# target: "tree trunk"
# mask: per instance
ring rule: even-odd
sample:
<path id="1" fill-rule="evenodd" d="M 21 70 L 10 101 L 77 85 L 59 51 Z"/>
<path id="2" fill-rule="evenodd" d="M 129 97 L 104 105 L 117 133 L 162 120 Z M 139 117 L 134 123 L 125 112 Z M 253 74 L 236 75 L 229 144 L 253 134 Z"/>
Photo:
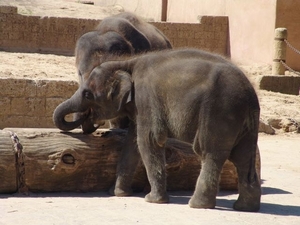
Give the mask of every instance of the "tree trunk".
<path id="1" fill-rule="evenodd" d="M 115 183 L 117 162 L 123 144 L 126 131 L 118 129 L 113 130 L 101 129 L 89 135 L 82 134 L 80 129 L 70 132 L 61 132 L 56 129 L 29 129 L 7 128 L 0 131 L 0 193 L 27 192 L 49 192 L 70 191 L 74 192 L 101 191 L 106 191 Z M 169 139 L 166 151 L 166 158 L 167 180 L 168 190 L 193 190 L 200 171 L 200 162 L 197 156 L 193 151 L 190 144 L 180 142 L 174 139 Z M 228 160 L 224 165 L 220 180 L 220 189 L 237 190 L 237 176 L 235 168 Z M 133 190 L 140 191 L 149 188 L 146 173 L 141 161 L 136 172 L 133 184 Z M 259 151 L 257 151 L 257 170 L 260 171 Z"/>

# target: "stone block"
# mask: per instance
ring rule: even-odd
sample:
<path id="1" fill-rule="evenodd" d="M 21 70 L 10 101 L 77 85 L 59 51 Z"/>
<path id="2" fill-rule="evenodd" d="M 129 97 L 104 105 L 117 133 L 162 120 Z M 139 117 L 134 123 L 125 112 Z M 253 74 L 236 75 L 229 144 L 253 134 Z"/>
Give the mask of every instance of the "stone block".
<path id="1" fill-rule="evenodd" d="M 29 27 L 31 27 L 35 25 L 40 24 L 41 17 L 39 16 L 28 16 L 27 20 L 28 26 Z"/>
<path id="2" fill-rule="evenodd" d="M 192 30 L 185 31 L 183 30 L 178 30 L 177 33 L 177 37 L 180 38 L 184 38 L 193 39 L 195 35 L 194 36 L 194 31 Z"/>
<path id="3" fill-rule="evenodd" d="M 11 97 L 19 97 L 24 96 L 25 91 L 26 87 L 26 80 L 20 79 L 14 79 L 0 78 L 0 86 L 1 94 L 2 96 Z"/>
<path id="4" fill-rule="evenodd" d="M 44 116 L 45 114 L 45 99 L 43 98 L 35 98 L 22 97 L 18 98 L 12 98 L 11 103 L 11 111 L 12 115 L 17 115 L 32 116 L 36 115 L 40 116 Z"/>
<path id="5" fill-rule="evenodd" d="M 2 28 L 2 27 L 6 22 L 7 24 L 7 15 L 5 14 L 1 14 L 0 12 L 0 28 Z"/>
<path id="6" fill-rule="evenodd" d="M 265 76 L 260 76 L 257 78 L 260 90 L 261 89 L 276 92 L 278 92 L 286 94 L 299 95 L 300 87 L 300 76 L 296 76 L 276 75 L 267 75 Z"/>
<path id="7" fill-rule="evenodd" d="M 174 46 L 172 47 L 178 47 L 176 48 L 181 47 L 191 47 L 189 46 L 188 45 L 188 40 L 185 38 L 180 38 L 182 39 L 177 38 L 172 40 L 174 41 L 173 42 Z"/>
<path id="8" fill-rule="evenodd" d="M 46 97 L 47 91 L 47 83 L 50 81 L 41 80 L 37 80 L 34 82 L 36 86 L 36 96 L 39 97 Z"/>
<path id="9" fill-rule="evenodd" d="M 9 33 L 5 31 L 6 32 L 0 32 L 0 40 L 8 40 L 9 34 Z M 4 30 L 4 29 L 3 28 L 3 30 Z"/>
<path id="10" fill-rule="evenodd" d="M 0 96 L 1 99 L 0 104 L 0 115 L 8 115 L 12 112 L 10 112 L 11 104 L 11 98 L 2 96 Z"/>
<path id="11" fill-rule="evenodd" d="M 78 88 L 78 83 L 74 81 L 50 81 L 47 83 L 46 92 L 46 96 L 49 97 L 63 97 L 67 98 L 71 97 Z"/>
<path id="12" fill-rule="evenodd" d="M 55 126 L 53 121 L 52 114 L 51 116 L 43 117 L 42 120 L 42 124 L 41 129 L 42 127 L 45 128 L 43 127 L 52 128 L 56 128 L 56 126 Z"/>
<path id="13" fill-rule="evenodd" d="M 46 98 L 46 112 L 45 116 L 49 116 L 50 117 L 52 116 L 55 109 L 58 105 L 67 99 L 68 98 L 58 97 L 56 98 Z"/>
<path id="14" fill-rule="evenodd" d="M 14 31 L 9 33 L 9 38 L 8 36 L 9 40 L 17 41 L 18 40 L 23 40 L 23 36 L 24 38 L 23 33 L 24 32 L 18 31 Z"/>
<path id="15" fill-rule="evenodd" d="M 187 40 L 187 44 L 189 47 L 193 47 L 201 49 L 204 47 L 205 47 L 205 39 L 201 39 L 199 38 L 197 39 L 189 39 Z"/>
<path id="16" fill-rule="evenodd" d="M 17 7 L 11 6 L 0 6 L 0 14 L 17 14 Z"/>

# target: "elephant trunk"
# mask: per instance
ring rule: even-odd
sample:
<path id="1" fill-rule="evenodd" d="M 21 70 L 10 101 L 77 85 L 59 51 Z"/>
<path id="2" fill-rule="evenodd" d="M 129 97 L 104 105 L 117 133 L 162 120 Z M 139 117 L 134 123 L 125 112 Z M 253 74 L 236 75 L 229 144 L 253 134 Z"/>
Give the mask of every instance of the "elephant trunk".
<path id="1" fill-rule="evenodd" d="M 79 112 L 83 112 L 87 110 L 88 110 L 88 106 L 84 107 L 82 103 L 82 98 L 80 95 L 80 90 L 78 89 L 71 98 L 66 100 L 56 107 L 53 114 L 53 121 L 57 128 L 62 129 L 60 130 L 67 131 L 72 130 L 79 127 L 84 121 L 87 118 L 83 117 L 78 118 L 74 121 L 69 122 L 65 120 L 65 116 L 71 113 Z"/>

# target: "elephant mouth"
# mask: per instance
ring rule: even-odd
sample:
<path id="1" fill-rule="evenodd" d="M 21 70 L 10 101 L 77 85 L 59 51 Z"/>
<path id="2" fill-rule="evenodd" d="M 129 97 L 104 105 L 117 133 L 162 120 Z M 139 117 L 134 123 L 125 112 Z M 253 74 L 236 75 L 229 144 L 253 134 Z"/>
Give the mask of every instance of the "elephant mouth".
<path id="1" fill-rule="evenodd" d="M 91 133 L 95 131 L 99 127 L 104 124 L 104 121 L 100 119 L 101 112 L 96 108 L 90 106 L 86 103 L 84 103 L 80 100 L 78 103 L 78 99 L 81 99 L 81 91 L 82 90 L 78 89 L 71 98 L 59 104 L 56 108 L 53 113 L 53 121 L 57 128 L 64 131 L 69 131 L 81 127 L 84 133 Z M 72 121 L 67 121 L 65 118 L 67 115 L 75 113 Z"/>
<path id="2" fill-rule="evenodd" d="M 105 121 L 104 120 L 100 120 L 98 119 L 97 114 L 95 110 L 92 109 L 94 108 L 89 108 L 88 110 L 82 113 L 78 113 L 83 115 L 80 115 L 80 118 L 85 118 L 82 123 L 81 126 L 83 133 L 90 134 L 88 133 L 92 133 L 99 128 L 99 127 L 104 125 L 105 123 Z"/>

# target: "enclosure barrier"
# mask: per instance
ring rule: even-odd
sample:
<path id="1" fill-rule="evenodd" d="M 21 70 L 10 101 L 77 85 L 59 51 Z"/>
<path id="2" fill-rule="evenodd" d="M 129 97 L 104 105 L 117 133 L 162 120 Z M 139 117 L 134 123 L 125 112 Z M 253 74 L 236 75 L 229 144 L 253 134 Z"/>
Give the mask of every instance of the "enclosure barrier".
<path id="1" fill-rule="evenodd" d="M 291 48 L 295 52 L 300 55 L 300 51 L 298 50 L 294 47 L 288 42 L 287 37 L 288 33 L 286 28 L 276 28 L 275 30 L 274 43 L 274 51 L 272 69 L 272 75 L 284 75 L 286 70 L 287 70 L 295 74 L 300 75 L 300 72 L 296 71 L 290 67 L 286 64 L 286 51 L 287 47 Z"/>

